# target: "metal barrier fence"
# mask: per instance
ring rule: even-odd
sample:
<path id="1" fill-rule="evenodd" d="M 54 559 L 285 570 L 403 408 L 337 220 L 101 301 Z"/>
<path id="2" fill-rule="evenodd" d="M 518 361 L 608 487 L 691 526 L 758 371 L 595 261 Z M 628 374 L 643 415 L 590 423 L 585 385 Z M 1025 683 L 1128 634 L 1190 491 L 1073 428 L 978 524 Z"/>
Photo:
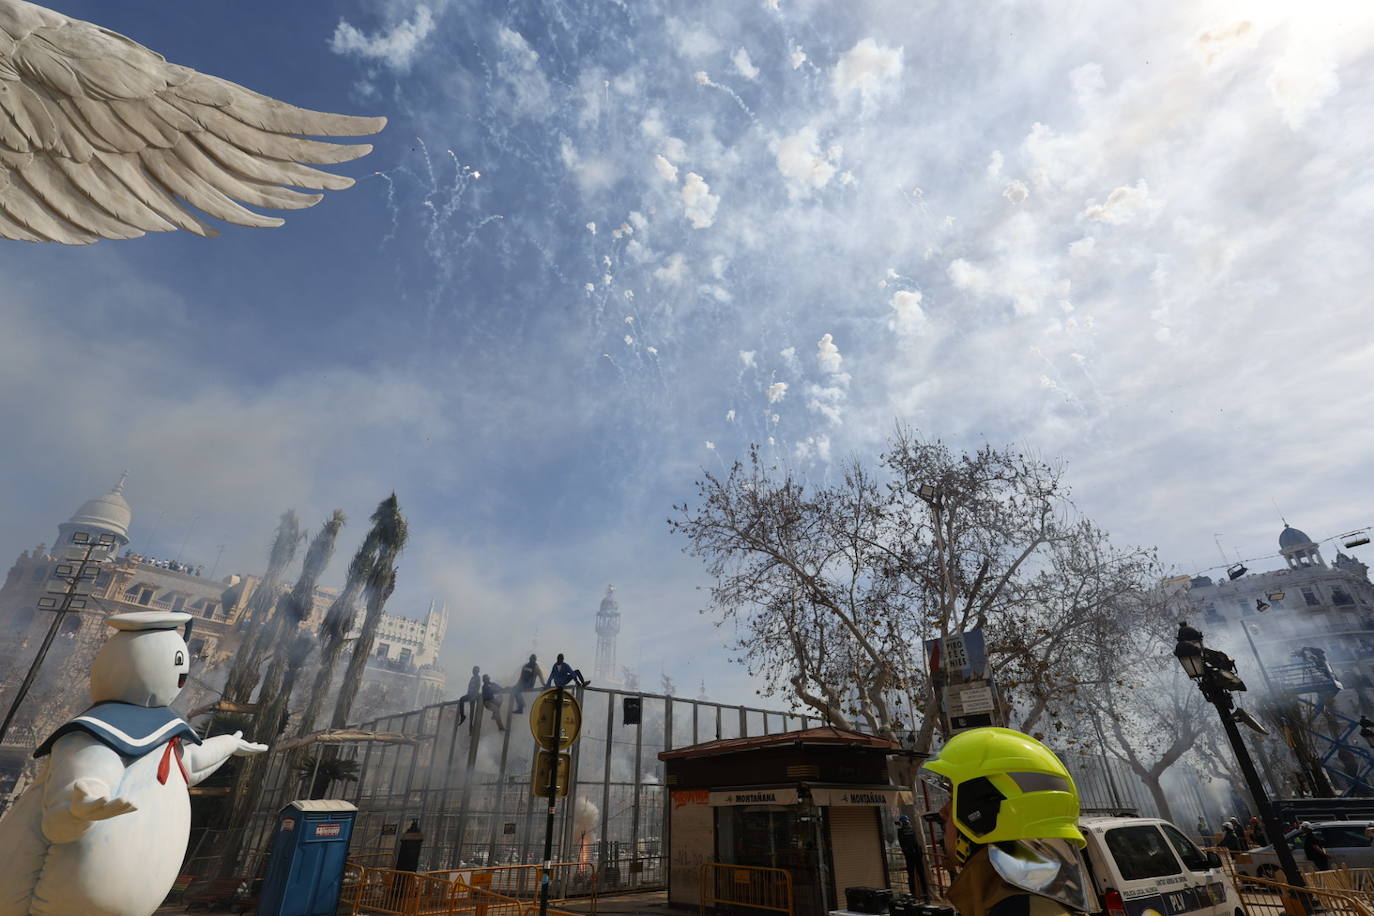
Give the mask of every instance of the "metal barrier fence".
<path id="1" fill-rule="evenodd" d="M 1325 916 L 1374 916 L 1368 896 L 1347 890 L 1331 890 L 1320 887 L 1301 888 L 1279 882 L 1236 874 L 1231 878 L 1248 916 L 1280 916 L 1285 913 L 1297 916 L 1304 914 L 1321 914 Z M 1331 874 L 1324 871 L 1318 875 Z"/>
<path id="2" fill-rule="evenodd" d="M 520 900 L 537 898 L 540 892 L 543 874 L 543 865 L 511 865 L 458 870 L 444 870 L 426 873 L 431 877 L 460 882 L 473 888 Z M 596 896 L 598 884 L 594 867 L 582 863 L 567 862 L 550 864 L 550 900 L 562 900 L 577 896 Z"/>
<path id="3" fill-rule="evenodd" d="M 539 913 L 538 901 L 524 900 L 492 890 L 489 885 L 498 879 L 494 869 L 464 875 L 423 874 L 350 865 L 339 909 L 353 916 L 486 916 L 534 916 Z M 550 906 L 546 911 L 551 916 L 587 916 Z M 589 913 L 596 914 L 594 899 Z"/>
<path id="4" fill-rule="evenodd" d="M 1351 868 L 1339 867 L 1329 871 L 1315 872 L 1311 877 L 1313 884 L 1318 887 L 1329 890 L 1346 891 L 1358 894 L 1365 898 L 1367 903 L 1374 903 L 1374 868 Z"/>
<path id="5" fill-rule="evenodd" d="M 708 906 L 714 908 L 720 905 L 751 908 L 783 913 L 793 916 L 795 909 L 791 874 L 786 869 L 742 866 L 719 863 L 702 863 L 700 877 L 700 912 L 704 915 Z"/>

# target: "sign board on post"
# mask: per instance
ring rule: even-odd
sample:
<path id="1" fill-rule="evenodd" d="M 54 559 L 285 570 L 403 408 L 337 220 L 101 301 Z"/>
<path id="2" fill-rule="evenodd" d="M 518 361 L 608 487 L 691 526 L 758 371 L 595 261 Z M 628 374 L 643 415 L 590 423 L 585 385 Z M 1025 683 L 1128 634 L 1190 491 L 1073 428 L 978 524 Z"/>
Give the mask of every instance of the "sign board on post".
<path id="1" fill-rule="evenodd" d="M 556 690 L 550 689 L 540 694 L 531 705 L 529 716 L 529 722 L 532 734 L 537 744 L 546 750 L 552 750 L 554 739 L 554 714 L 555 706 L 559 706 L 559 717 L 562 723 L 560 731 L 560 751 L 569 748 L 579 735 L 582 722 L 580 705 L 570 691 L 564 689 L 561 703 L 555 703 Z"/>
<path id="2" fill-rule="evenodd" d="M 925 646 L 930 676 L 940 698 L 942 722 L 947 737 L 968 729 L 1005 724 L 988 662 L 985 643 L 980 627 L 966 632 L 926 641 Z"/>
<path id="3" fill-rule="evenodd" d="M 530 790 L 533 797 L 546 797 L 554 754 L 550 751 L 540 749 L 537 753 L 532 769 Z M 571 753 L 563 752 L 557 754 L 557 783 L 556 793 L 558 797 L 566 797 L 568 793 L 570 763 Z"/>

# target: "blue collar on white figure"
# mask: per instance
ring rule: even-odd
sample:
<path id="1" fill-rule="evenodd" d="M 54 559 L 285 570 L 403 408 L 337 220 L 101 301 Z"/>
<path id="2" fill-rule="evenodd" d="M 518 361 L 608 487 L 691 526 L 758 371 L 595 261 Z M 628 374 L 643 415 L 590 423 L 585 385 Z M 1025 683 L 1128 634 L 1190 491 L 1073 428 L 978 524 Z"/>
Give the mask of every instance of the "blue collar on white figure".
<path id="1" fill-rule="evenodd" d="M 62 725 L 33 752 L 34 759 L 48 754 L 56 741 L 65 734 L 77 731 L 86 732 L 121 755 L 128 757 L 140 757 L 177 736 L 197 745 L 203 743 L 188 723 L 169 707 L 144 707 L 116 701 L 109 701 L 96 704 L 77 717 Z"/>

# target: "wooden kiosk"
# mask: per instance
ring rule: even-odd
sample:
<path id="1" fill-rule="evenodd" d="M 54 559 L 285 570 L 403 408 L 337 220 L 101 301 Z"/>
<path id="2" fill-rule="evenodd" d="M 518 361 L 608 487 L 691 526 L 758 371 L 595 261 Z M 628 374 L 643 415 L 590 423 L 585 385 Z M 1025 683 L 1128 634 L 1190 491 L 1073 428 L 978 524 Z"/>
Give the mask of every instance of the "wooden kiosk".
<path id="1" fill-rule="evenodd" d="M 662 752 L 670 795 L 668 892 L 670 905 L 700 905 L 703 863 L 785 869 L 790 874 L 797 916 L 819 916 L 844 907 L 846 887 L 888 887 L 889 879 L 883 819 L 892 816 L 888 809 L 911 801 L 910 792 L 889 783 L 888 757 L 901 751 L 896 742 L 831 726 L 755 737 L 720 740 Z"/>

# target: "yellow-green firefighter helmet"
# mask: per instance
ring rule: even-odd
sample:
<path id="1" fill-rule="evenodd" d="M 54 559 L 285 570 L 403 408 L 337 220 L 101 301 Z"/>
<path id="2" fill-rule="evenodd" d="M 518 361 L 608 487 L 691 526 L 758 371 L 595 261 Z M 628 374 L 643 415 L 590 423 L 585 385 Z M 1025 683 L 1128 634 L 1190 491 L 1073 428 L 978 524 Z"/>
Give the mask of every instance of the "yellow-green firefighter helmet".
<path id="1" fill-rule="evenodd" d="M 926 762 L 922 768 L 945 778 L 951 793 L 951 815 L 958 831 L 972 843 L 989 844 L 1022 839 L 1062 838 L 1082 848 L 1087 843 L 1076 825 L 1080 808 L 1078 792 L 1066 767 L 1049 748 L 1026 734 L 1003 728 L 990 727 L 969 730 L 949 739 L 937 757 Z"/>

